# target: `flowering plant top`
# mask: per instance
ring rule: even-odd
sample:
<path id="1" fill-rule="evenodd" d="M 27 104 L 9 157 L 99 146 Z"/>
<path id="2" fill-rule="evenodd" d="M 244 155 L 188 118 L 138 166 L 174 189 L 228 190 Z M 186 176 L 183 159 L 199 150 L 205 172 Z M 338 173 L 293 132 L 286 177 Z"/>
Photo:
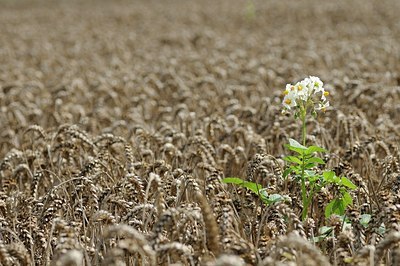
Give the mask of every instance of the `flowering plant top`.
<path id="1" fill-rule="evenodd" d="M 323 87 L 323 82 L 317 77 L 311 76 L 293 85 L 288 83 L 283 93 L 284 98 L 282 103 L 284 107 L 284 111 L 288 111 L 293 108 L 296 114 L 298 111 L 310 109 L 311 113 L 315 113 L 316 110 L 320 110 L 325 111 L 329 104 L 326 97 L 330 94 Z"/>

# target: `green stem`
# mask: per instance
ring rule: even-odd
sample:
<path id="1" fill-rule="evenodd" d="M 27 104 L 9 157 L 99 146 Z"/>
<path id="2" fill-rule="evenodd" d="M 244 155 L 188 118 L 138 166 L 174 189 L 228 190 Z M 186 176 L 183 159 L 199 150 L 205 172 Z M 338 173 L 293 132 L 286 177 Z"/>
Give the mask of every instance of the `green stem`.
<path id="1" fill-rule="evenodd" d="M 306 146 L 306 110 L 302 110 L 301 118 L 302 120 L 302 145 L 305 146 Z"/>
<path id="2" fill-rule="evenodd" d="M 306 188 L 305 179 L 304 172 L 305 174 L 305 161 L 304 163 L 305 157 L 303 152 L 302 158 L 301 175 L 301 187 L 302 197 L 303 207 L 302 214 L 302 218 L 303 222 L 306 219 L 308 211 L 308 200 Z M 305 108 L 301 110 L 302 130 L 302 142 L 303 146 L 306 146 L 306 108 Z"/>
<path id="3" fill-rule="evenodd" d="M 310 191 L 309 196 L 306 200 L 306 202 L 304 206 L 304 210 L 305 210 L 303 214 L 302 212 L 302 217 L 303 221 L 307 216 L 308 212 L 308 210 L 312 202 L 314 195 L 314 187 L 312 186 Z"/>
<path id="4" fill-rule="evenodd" d="M 305 180 L 305 178 L 304 174 L 305 170 L 304 156 L 303 154 L 302 161 L 302 165 L 301 180 L 301 184 L 302 200 L 303 204 L 302 217 L 303 222 L 307 216 L 308 208 L 307 200 L 308 202 L 307 196 Z"/>

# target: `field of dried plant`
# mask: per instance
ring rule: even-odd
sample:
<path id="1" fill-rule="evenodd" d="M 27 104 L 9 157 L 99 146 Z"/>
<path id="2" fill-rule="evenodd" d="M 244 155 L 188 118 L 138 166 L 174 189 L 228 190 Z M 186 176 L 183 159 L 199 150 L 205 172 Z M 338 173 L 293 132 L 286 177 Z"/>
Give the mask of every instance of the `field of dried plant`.
<path id="1" fill-rule="evenodd" d="M 212 0 L 184 1 L 11 1 L 1 0 L 0 5 L 0 241 L 0 265 L 378 265 L 400 265 L 400 23 L 398 16 L 400 0 L 319 1 L 315 0 L 249 1 Z M 337 216 L 325 218 L 324 209 L 336 187 L 329 187 L 316 195 L 309 217 L 303 222 L 301 218 L 302 205 L 299 186 L 291 177 L 284 179 L 282 175 L 285 164 L 282 158 L 289 153 L 284 147 L 289 137 L 299 139 L 301 127 L 291 116 L 282 114 L 282 91 L 287 83 L 298 81 L 309 75 L 320 76 L 331 95 L 331 109 L 308 123 L 308 140 L 331 151 L 324 158 L 327 167 L 351 180 L 358 188 L 352 192 L 353 204 L 346 212 L 345 220 Z M 269 193 L 278 193 L 287 197 L 287 201 L 266 205 L 250 191 L 220 182 L 225 177 L 237 177 L 264 185 Z"/>

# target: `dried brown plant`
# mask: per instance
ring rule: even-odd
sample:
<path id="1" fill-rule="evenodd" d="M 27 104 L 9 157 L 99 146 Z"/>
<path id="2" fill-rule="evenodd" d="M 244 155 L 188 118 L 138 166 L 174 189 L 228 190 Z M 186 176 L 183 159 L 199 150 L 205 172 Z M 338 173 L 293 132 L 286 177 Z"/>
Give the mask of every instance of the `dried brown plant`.
<path id="1" fill-rule="evenodd" d="M 400 219 L 400 42 L 398 16 L 400 2 L 396 0 L 364 0 L 323 2 L 314 0 L 252 1 L 145 1 L 54 1 L 0 1 L 0 193 L 0 265 L 398 265 L 400 260 L 399 241 Z M 310 217 L 302 223 L 299 218 L 302 208 L 301 193 L 295 179 L 282 177 L 287 139 L 300 137 L 302 127 L 282 112 L 280 92 L 286 84 L 302 79 L 309 74 L 321 77 L 330 93 L 332 109 L 308 122 L 310 133 L 306 139 L 331 151 L 324 158 L 327 167 L 350 179 L 358 188 L 350 193 L 354 204 L 346 211 L 345 220 L 336 216 L 325 218 L 324 207 L 334 196 L 334 186 L 318 192 L 310 208 Z M 251 191 L 222 183 L 224 177 L 237 177 L 261 184 L 269 194 L 281 194 L 286 200 L 267 206 Z M 325 225 L 333 230 L 325 236 L 319 235 Z M 371 220 L 367 223 L 360 222 L 367 215 Z"/>

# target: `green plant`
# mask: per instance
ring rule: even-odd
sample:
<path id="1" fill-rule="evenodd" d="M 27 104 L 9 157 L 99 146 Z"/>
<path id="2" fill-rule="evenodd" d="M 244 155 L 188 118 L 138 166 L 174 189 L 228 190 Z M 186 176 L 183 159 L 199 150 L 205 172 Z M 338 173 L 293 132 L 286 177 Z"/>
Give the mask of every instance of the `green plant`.
<path id="1" fill-rule="evenodd" d="M 300 182 L 303 206 L 302 215 L 303 221 L 307 216 L 308 210 L 315 194 L 321 190 L 321 189 L 330 185 L 337 188 L 337 197 L 332 200 L 325 208 L 325 216 L 328 217 L 333 214 L 343 215 L 347 206 L 352 204 L 352 198 L 349 193 L 349 190 L 357 188 L 350 180 L 345 177 L 338 177 L 333 171 L 327 170 L 317 174 L 316 166 L 326 164 L 323 160 L 315 155 L 316 152 L 326 152 L 326 150 L 317 146 L 311 146 L 307 147 L 302 145 L 293 139 L 289 139 L 290 144 L 285 146 L 290 150 L 296 152 L 297 155 L 284 157 L 284 160 L 290 163 L 290 164 L 283 173 L 283 177 L 286 178 L 289 174 L 293 174 L 296 180 Z"/>
<path id="2" fill-rule="evenodd" d="M 286 178 L 291 174 L 300 185 L 303 208 L 301 216 L 304 221 L 307 217 L 310 206 L 316 193 L 320 191 L 324 188 L 330 187 L 334 188 L 335 194 L 335 198 L 329 202 L 325 208 L 325 217 L 328 218 L 333 214 L 344 215 L 347 206 L 352 205 L 353 201 L 349 191 L 358 188 L 350 180 L 345 177 L 339 177 L 331 170 L 320 171 L 318 166 L 325 164 L 324 160 L 316 155 L 318 153 L 326 153 L 327 150 L 316 145 L 306 146 L 306 121 L 309 114 L 316 117 L 318 111 L 325 111 L 329 104 L 326 97 L 330 94 L 323 87 L 322 81 L 317 77 L 311 76 L 294 85 L 288 84 L 283 94 L 286 96 L 283 98 L 284 112 L 293 110 L 295 119 L 300 119 L 302 123 L 302 144 L 293 139 L 289 138 L 289 144 L 285 145 L 289 150 L 296 154 L 284 157 L 284 160 L 288 162 L 289 166 L 283 171 L 283 177 Z M 265 189 L 261 185 L 254 182 L 245 181 L 239 178 L 233 177 L 229 177 L 222 180 L 225 183 L 235 184 L 248 189 L 259 196 L 262 201 L 266 204 L 284 200 L 284 197 L 279 194 L 268 195 Z M 319 100 L 315 98 L 320 96 Z"/>
<path id="3" fill-rule="evenodd" d="M 284 145 L 290 150 L 296 153 L 295 155 L 287 156 L 283 159 L 289 163 L 282 176 L 285 178 L 289 175 L 293 175 L 300 184 L 303 207 L 302 212 L 302 220 L 306 219 L 309 211 L 310 204 L 311 204 L 315 194 L 323 188 L 331 186 L 336 188 L 335 198 L 325 207 L 325 216 L 328 217 L 334 214 L 343 215 L 347 206 L 352 205 L 352 197 L 348 191 L 357 188 L 350 180 L 345 177 L 338 177 L 332 170 L 319 171 L 317 166 L 326 164 L 316 153 L 323 153 L 328 151 L 316 145 L 306 146 L 306 122 L 308 115 L 316 116 L 318 111 L 325 111 L 329 104 L 326 97 L 330 94 L 323 88 L 323 82 L 317 77 L 311 76 L 294 85 L 288 84 L 283 94 L 285 95 L 283 102 L 285 112 L 293 110 L 295 119 L 300 119 L 302 123 L 302 144 L 293 139 L 289 139 L 289 144 Z"/>
<path id="4" fill-rule="evenodd" d="M 287 199 L 286 197 L 279 194 L 268 194 L 265 189 L 261 185 L 254 182 L 245 181 L 239 178 L 235 177 L 229 177 L 222 179 L 223 183 L 235 184 L 242 187 L 249 189 L 249 190 L 258 195 L 263 202 L 268 205 L 277 202 L 282 201 Z"/>

